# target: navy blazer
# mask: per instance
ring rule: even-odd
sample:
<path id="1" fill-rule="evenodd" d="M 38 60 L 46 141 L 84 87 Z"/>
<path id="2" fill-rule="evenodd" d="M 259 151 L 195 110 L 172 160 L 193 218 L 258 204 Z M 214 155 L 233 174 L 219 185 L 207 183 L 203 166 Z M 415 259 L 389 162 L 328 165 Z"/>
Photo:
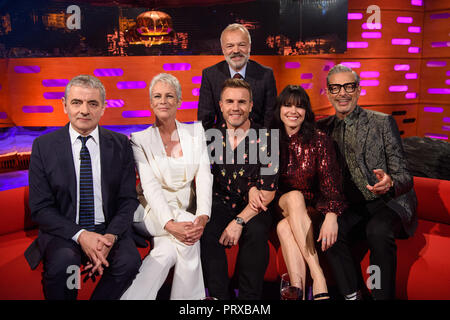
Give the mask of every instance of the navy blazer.
<path id="1" fill-rule="evenodd" d="M 250 85 L 252 89 L 253 103 L 253 108 L 250 117 L 251 121 L 267 128 L 269 128 L 274 112 L 277 94 L 276 84 L 272 69 L 262 65 L 252 60 L 248 60 L 246 70 L 245 79 Z M 223 121 L 222 113 L 219 104 L 222 87 L 225 80 L 231 77 L 228 64 L 225 60 L 203 70 L 199 97 L 197 118 L 203 125 L 206 130 Z"/>
<path id="2" fill-rule="evenodd" d="M 63 128 L 35 139 L 33 143 L 29 169 L 29 202 L 32 220 L 39 225 L 39 233 L 38 237 L 25 252 L 25 256 L 32 269 L 37 266 L 48 243 L 55 237 L 59 237 L 69 240 L 82 228 L 76 223 L 77 201 L 77 186 L 73 155 L 69 132 L 69 123 Z M 99 127 L 99 139 L 101 170 L 102 205 L 105 218 L 106 233 L 118 235 L 119 239 L 129 231 L 132 223 L 134 212 L 138 205 L 136 190 L 136 178 L 134 160 L 130 142 L 127 136 Z"/>

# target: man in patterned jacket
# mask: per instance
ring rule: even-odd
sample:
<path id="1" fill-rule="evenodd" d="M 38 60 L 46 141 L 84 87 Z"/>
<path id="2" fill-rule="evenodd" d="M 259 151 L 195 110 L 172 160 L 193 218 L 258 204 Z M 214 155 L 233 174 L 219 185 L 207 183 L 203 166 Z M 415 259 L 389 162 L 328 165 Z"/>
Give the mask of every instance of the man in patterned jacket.
<path id="1" fill-rule="evenodd" d="M 327 78 L 327 96 L 336 111 L 335 115 L 319 120 L 319 127 L 329 134 L 335 141 L 344 178 L 343 189 L 350 204 L 349 208 L 338 220 L 339 230 L 337 242 L 326 253 L 334 273 L 340 292 L 348 299 L 358 299 L 358 284 L 362 278 L 359 264 L 355 264 L 350 248 L 360 240 L 366 239 L 370 251 L 371 279 L 370 288 L 374 299 L 395 299 L 396 263 L 396 238 L 407 238 L 413 235 L 417 226 L 417 218 L 416 211 L 417 201 L 413 186 L 413 179 L 407 170 L 400 135 L 395 120 L 389 115 L 361 108 L 357 103 L 361 92 L 359 75 L 345 65 L 337 65 L 329 71 Z"/>

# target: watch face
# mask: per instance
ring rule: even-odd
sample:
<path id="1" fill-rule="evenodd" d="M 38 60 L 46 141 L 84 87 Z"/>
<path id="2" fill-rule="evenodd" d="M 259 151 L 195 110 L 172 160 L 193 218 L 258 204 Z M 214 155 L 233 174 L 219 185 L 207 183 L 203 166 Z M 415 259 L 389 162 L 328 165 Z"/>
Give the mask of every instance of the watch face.
<path id="1" fill-rule="evenodd" d="M 244 220 L 242 218 L 238 217 L 235 218 L 235 219 L 238 224 L 243 225 L 245 224 Z"/>

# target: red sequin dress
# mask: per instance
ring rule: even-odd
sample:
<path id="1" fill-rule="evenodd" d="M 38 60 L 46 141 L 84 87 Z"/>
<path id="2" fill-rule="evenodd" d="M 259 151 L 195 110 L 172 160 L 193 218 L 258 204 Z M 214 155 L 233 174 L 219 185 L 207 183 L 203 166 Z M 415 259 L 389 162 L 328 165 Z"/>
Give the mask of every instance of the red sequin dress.
<path id="1" fill-rule="evenodd" d="M 342 214 L 347 205 L 342 190 L 342 181 L 341 170 L 338 163 L 332 140 L 323 132 L 316 130 L 316 134 L 309 143 L 305 144 L 301 142 L 299 135 L 295 134 L 280 141 L 280 170 L 278 196 L 293 190 L 298 190 L 303 194 L 307 206 L 311 206 L 323 214 L 329 212 L 333 212 L 338 215 Z"/>

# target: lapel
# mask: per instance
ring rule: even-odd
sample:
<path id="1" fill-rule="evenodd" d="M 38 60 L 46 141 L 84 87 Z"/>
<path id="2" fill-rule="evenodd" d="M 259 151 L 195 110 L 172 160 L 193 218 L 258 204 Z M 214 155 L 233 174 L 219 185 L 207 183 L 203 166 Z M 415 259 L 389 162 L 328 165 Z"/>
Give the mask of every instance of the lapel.
<path id="1" fill-rule="evenodd" d="M 108 177 L 114 173 L 109 170 L 113 167 L 114 154 L 113 153 L 114 151 L 112 138 L 110 133 L 106 130 L 99 126 L 99 147 L 100 153 L 101 175 L 101 185 L 102 195 L 103 211 L 105 215 L 105 219 L 106 221 L 109 212 L 107 210 L 109 201 L 108 196 L 109 198 L 108 186 L 110 185 L 108 181 Z"/>
<path id="2" fill-rule="evenodd" d="M 229 69 L 228 63 L 224 60 L 218 65 L 218 69 L 223 79 L 218 79 L 218 81 L 220 82 L 221 86 L 225 80 L 231 77 L 231 75 Z"/>
<path id="3" fill-rule="evenodd" d="M 356 106 L 361 109 L 360 114 L 357 121 L 356 126 L 357 141 L 361 142 L 356 145 L 356 151 L 358 159 L 358 161 L 363 162 L 363 151 L 365 150 L 365 146 L 367 142 L 367 137 L 369 128 L 368 123 L 368 118 L 366 110 L 365 110 L 359 106 Z"/>
<path id="4" fill-rule="evenodd" d="M 195 160 L 198 155 L 193 149 L 196 147 L 195 142 L 192 138 L 195 132 L 191 134 L 190 129 L 195 130 L 195 125 L 186 125 L 177 121 L 176 120 L 177 129 L 180 141 L 180 143 L 183 153 L 183 161 L 185 165 L 185 173 L 186 177 L 191 177 L 192 173 L 192 164 L 197 163 Z"/>
<path id="5" fill-rule="evenodd" d="M 256 71 L 254 67 L 254 63 L 252 60 L 248 60 L 247 65 L 245 79 L 250 85 L 253 91 L 254 92 L 255 92 L 257 85 L 257 80 L 260 78 Z"/>
<path id="6" fill-rule="evenodd" d="M 58 158 L 58 163 L 60 168 L 62 168 L 62 172 L 64 172 L 68 182 L 69 193 L 73 209 L 69 214 L 69 218 L 75 222 L 76 217 L 77 193 L 76 194 L 77 185 L 75 169 L 73 155 L 69 131 L 69 123 L 60 130 L 60 134 L 55 147 L 55 152 Z"/>

